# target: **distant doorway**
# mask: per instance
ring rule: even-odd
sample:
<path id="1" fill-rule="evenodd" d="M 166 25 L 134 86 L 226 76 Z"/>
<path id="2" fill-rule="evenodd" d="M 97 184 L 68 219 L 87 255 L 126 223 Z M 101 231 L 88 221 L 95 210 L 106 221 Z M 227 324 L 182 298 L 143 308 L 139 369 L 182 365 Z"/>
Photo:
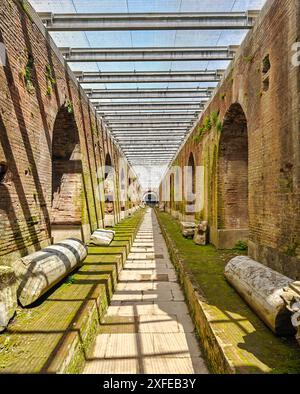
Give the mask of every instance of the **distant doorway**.
<path id="1" fill-rule="evenodd" d="M 153 207 L 158 203 L 158 198 L 156 193 L 151 191 L 149 192 L 148 192 L 144 195 L 143 200 L 146 205 Z"/>

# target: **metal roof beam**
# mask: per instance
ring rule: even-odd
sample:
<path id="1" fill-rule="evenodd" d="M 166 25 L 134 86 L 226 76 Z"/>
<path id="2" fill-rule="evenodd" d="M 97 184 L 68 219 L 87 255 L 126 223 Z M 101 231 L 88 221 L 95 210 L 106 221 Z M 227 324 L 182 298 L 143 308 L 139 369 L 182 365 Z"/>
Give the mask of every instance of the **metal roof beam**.
<path id="1" fill-rule="evenodd" d="M 90 99 L 124 99 L 131 98 L 129 99 L 138 98 L 208 98 L 212 95 L 213 88 L 195 88 L 193 89 L 116 89 L 112 90 L 104 89 L 99 89 L 95 90 L 89 89 L 85 89 L 86 93 Z"/>
<path id="2" fill-rule="evenodd" d="M 139 154 L 134 156 L 127 155 L 128 158 L 131 159 L 142 159 L 141 165 L 143 165 L 143 164 L 147 159 L 153 161 L 157 160 L 157 162 L 159 162 L 163 159 L 166 161 L 170 161 L 173 157 L 174 156 L 173 154 L 171 155 L 162 154 L 158 156 L 159 155 L 149 156 L 151 155 L 146 156 L 143 154 Z"/>
<path id="3" fill-rule="evenodd" d="M 135 159 L 137 158 L 142 159 L 141 165 L 148 159 L 156 160 L 160 161 L 162 159 L 166 159 L 164 160 L 169 161 L 174 157 L 174 153 L 173 152 L 170 154 L 164 154 L 162 153 L 158 155 L 145 155 L 145 153 L 141 153 L 134 155 L 125 155 L 130 159 Z"/>
<path id="4" fill-rule="evenodd" d="M 144 160 L 149 159 L 154 160 L 158 160 L 160 161 L 161 159 L 170 160 L 174 157 L 174 153 L 172 152 L 169 154 L 163 153 L 152 155 L 148 154 L 147 156 L 145 153 L 139 153 L 135 155 L 125 155 L 129 158 L 132 159 L 141 158 Z"/>
<path id="5" fill-rule="evenodd" d="M 159 133 L 155 132 L 157 133 L 146 133 L 142 134 L 142 133 L 131 134 L 115 135 L 116 139 L 120 138 L 121 137 L 128 137 L 132 139 L 136 139 L 138 137 L 144 138 L 145 141 L 148 137 L 153 137 L 153 138 L 161 140 L 164 137 L 168 137 L 170 134 L 170 132 L 166 133 Z M 179 132 L 181 133 L 175 133 L 174 131 L 173 135 L 182 138 L 180 137 L 185 137 L 185 133 Z"/>
<path id="6" fill-rule="evenodd" d="M 206 61 L 210 60 L 214 61 L 221 60 L 232 60 L 236 51 L 238 46 L 226 46 L 224 47 L 200 47 L 166 48 L 159 47 L 147 48 L 111 48 L 107 49 L 101 48 L 60 48 L 61 51 L 65 58 L 69 62 L 113 62 L 156 61 Z"/>
<path id="7" fill-rule="evenodd" d="M 177 148 L 178 147 L 173 145 L 173 147 L 171 148 L 166 148 L 163 146 L 154 146 L 156 147 L 148 146 L 125 146 L 123 150 L 125 151 L 123 152 L 136 151 L 138 150 L 143 151 L 153 151 L 170 150 L 176 150 Z"/>
<path id="8" fill-rule="evenodd" d="M 138 166 L 157 166 L 159 165 L 168 163 L 170 160 L 169 158 L 163 159 L 165 158 L 154 158 L 156 159 L 149 158 L 145 158 L 143 161 L 143 158 L 135 157 L 137 158 L 130 158 L 128 157 L 129 162 L 133 165 Z"/>
<path id="9" fill-rule="evenodd" d="M 126 72 L 74 72 L 80 83 L 130 83 L 145 83 L 178 82 L 219 82 L 225 70 L 215 70 L 211 71 L 205 70 L 203 71 L 158 71 Z"/>
<path id="10" fill-rule="evenodd" d="M 134 120 L 129 122 L 123 121 L 125 122 L 107 122 L 107 126 L 113 128 L 111 129 L 118 128 L 129 128 L 131 127 L 136 128 L 141 126 L 142 127 L 150 127 L 159 125 L 167 127 L 173 127 L 188 126 L 192 124 L 193 124 L 194 120 L 189 120 L 181 119 L 183 120 L 176 119 L 178 120 L 172 120 L 172 119 L 168 121 L 166 120 L 161 120 L 157 119 L 152 122 L 144 120 L 146 121 L 141 120 L 141 121 L 134 122 Z"/>
<path id="11" fill-rule="evenodd" d="M 136 30 L 182 30 L 241 29 L 252 29 L 259 11 L 247 11 L 245 12 L 233 12 L 191 13 L 150 13 L 146 14 L 142 13 L 108 14 L 86 13 L 70 13 L 59 14 L 53 13 L 39 13 L 39 15 L 49 31 L 111 31 L 115 30 L 119 31 Z"/>
<path id="12" fill-rule="evenodd" d="M 119 114 L 115 115 L 105 115 L 104 120 L 110 123 L 121 123 L 142 122 L 140 121 L 146 122 L 150 122 L 154 121 L 159 120 L 163 122 L 165 121 L 169 122 L 172 121 L 176 121 L 184 119 L 187 120 L 191 120 L 191 121 L 196 119 L 196 115 L 193 113 L 185 113 L 185 111 L 177 113 L 161 113 L 163 114 L 155 113 L 138 113 L 128 114 L 126 113 L 122 115 Z"/>
<path id="13" fill-rule="evenodd" d="M 152 141 L 151 142 L 151 150 L 152 148 L 161 147 L 165 148 L 170 147 L 176 147 L 178 146 L 180 142 L 177 141 L 173 142 L 162 142 L 164 143 L 157 141 L 158 142 Z M 138 149 L 145 146 L 146 145 L 142 143 L 138 144 L 122 143 L 122 149 L 124 148 L 125 150 L 130 147 L 135 147 Z"/>
<path id="14" fill-rule="evenodd" d="M 113 115 L 121 115 L 121 116 L 134 114 L 151 115 L 156 114 L 154 115 L 169 114 L 176 114 L 180 113 L 180 114 L 184 113 L 185 114 L 197 114 L 201 112 L 202 112 L 204 104 L 202 106 L 196 109 L 188 107 L 182 108 L 180 109 L 156 107 L 157 108 L 150 108 L 150 109 L 146 107 L 137 109 L 134 109 L 130 108 L 126 110 L 122 109 L 121 110 L 117 108 L 110 110 L 104 110 L 98 109 L 96 108 L 98 113 L 106 116 Z M 100 104 L 98 102 L 98 108 Z"/>
<path id="15" fill-rule="evenodd" d="M 101 107 L 106 106 L 118 107 L 129 106 L 134 106 L 138 105 L 142 107 L 155 106 L 161 107 L 166 106 L 173 106 L 184 105 L 188 110 L 191 107 L 197 106 L 198 108 L 196 109 L 200 110 L 200 106 L 205 104 L 208 100 L 204 99 L 204 100 L 196 101 L 192 101 L 188 100 L 184 101 L 175 100 L 173 101 L 164 101 L 166 100 L 158 101 L 126 101 L 98 102 L 93 102 L 94 106 L 101 109 Z"/>
<path id="16" fill-rule="evenodd" d="M 120 131 L 124 129 L 135 129 L 154 128 L 152 129 L 159 128 L 167 128 L 165 129 L 174 128 L 182 128 L 190 126 L 192 122 L 187 121 L 189 122 L 181 121 L 183 122 L 169 123 L 158 122 L 154 123 L 146 123 L 148 122 L 142 123 L 131 123 L 121 124 L 109 123 L 107 126 L 113 130 L 120 130 Z"/>
<path id="17" fill-rule="evenodd" d="M 160 128 L 154 129 L 151 128 L 147 129 L 137 129 L 133 131 L 129 129 L 120 130 L 116 130 L 112 131 L 112 136 L 113 134 L 116 138 L 120 135 L 132 135 L 134 136 L 152 134 L 150 133 L 156 134 L 160 132 L 161 132 L 167 135 L 168 133 L 173 135 L 177 134 L 184 135 L 188 130 L 187 128 L 181 129 L 176 128 L 178 129 L 173 130 L 169 128 L 170 129 L 164 129 Z"/>
<path id="18" fill-rule="evenodd" d="M 185 135 L 188 131 L 188 129 L 173 129 L 175 130 L 169 129 L 146 129 L 142 130 L 137 130 L 136 134 L 135 132 L 130 134 L 130 130 L 122 131 L 112 131 L 112 133 L 116 138 L 120 136 L 137 136 L 139 135 L 146 136 L 153 133 L 163 135 L 168 135 L 176 131 L 176 136 L 181 135 L 181 136 Z"/>
<path id="19" fill-rule="evenodd" d="M 96 107 L 99 112 L 108 111 L 121 110 L 125 111 L 132 110 L 136 111 L 137 110 L 143 110 L 141 109 L 151 110 L 155 109 L 166 110 L 172 109 L 177 111 L 178 110 L 183 110 L 189 108 L 190 110 L 199 111 L 200 107 L 203 108 L 200 103 L 198 104 L 187 102 L 186 103 L 180 102 L 150 102 L 146 103 L 136 102 L 129 103 L 129 102 L 122 103 L 122 102 L 117 103 L 113 103 L 97 104 Z"/>
<path id="20" fill-rule="evenodd" d="M 130 124 L 131 125 L 144 123 L 142 124 L 158 124 L 156 123 L 163 124 L 171 124 L 182 123 L 191 124 L 196 121 L 196 118 L 187 117 L 167 118 L 161 118 L 163 119 L 153 117 L 152 119 L 146 118 L 130 118 L 116 121 L 112 119 L 112 120 L 105 118 L 104 119 L 104 120 L 108 126 L 117 127 L 115 126 L 122 125 L 126 125 Z"/>
<path id="21" fill-rule="evenodd" d="M 181 141 L 183 140 L 183 136 L 170 136 L 172 135 L 158 137 L 151 135 L 147 137 L 143 136 L 134 138 L 134 137 L 121 136 L 117 138 L 117 141 L 121 144 L 125 144 L 129 143 L 131 144 L 140 143 L 144 143 L 145 141 L 158 142 L 162 143 L 167 142 L 171 142 L 177 141 L 175 142 Z"/>

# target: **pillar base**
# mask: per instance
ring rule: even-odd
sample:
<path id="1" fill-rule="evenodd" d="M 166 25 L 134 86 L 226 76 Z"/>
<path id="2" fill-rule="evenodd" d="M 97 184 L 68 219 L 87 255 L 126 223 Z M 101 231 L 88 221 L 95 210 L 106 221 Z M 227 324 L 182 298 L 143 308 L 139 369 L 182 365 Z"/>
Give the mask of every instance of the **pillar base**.
<path id="1" fill-rule="evenodd" d="M 67 238 L 76 238 L 81 240 L 84 242 L 88 242 L 90 238 L 90 229 L 88 224 L 82 225 L 68 225 L 56 224 L 52 224 L 51 226 L 51 230 L 52 242 L 55 243 Z"/>
<path id="2" fill-rule="evenodd" d="M 218 249 L 230 249 L 234 248 L 237 242 L 240 241 L 244 241 L 244 242 L 248 241 L 249 231 L 248 229 L 218 229 L 211 227 L 210 230 L 210 242 L 215 245 Z"/>
<path id="3" fill-rule="evenodd" d="M 105 214 L 104 221 L 104 226 L 107 227 L 113 227 L 115 224 L 115 218 L 113 214 Z"/>

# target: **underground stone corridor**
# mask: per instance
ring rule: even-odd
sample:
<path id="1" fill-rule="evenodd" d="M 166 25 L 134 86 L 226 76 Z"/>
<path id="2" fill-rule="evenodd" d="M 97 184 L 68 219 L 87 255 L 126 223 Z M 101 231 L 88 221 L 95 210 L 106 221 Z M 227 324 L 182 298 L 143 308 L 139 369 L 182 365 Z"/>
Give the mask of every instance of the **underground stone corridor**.
<path id="1" fill-rule="evenodd" d="M 101 323 L 92 354 L 85 367 L 84 373 L 103 374 L 135 374 L 139 373 L 156 374 L 204 374 L 208 372 L 195 336 L 195 330 L 177 278 L 176 273 L 169 256 L 168 250 L 153 210 L 148 208 L 119 278 L 117 286 L 106 314 Z"/>

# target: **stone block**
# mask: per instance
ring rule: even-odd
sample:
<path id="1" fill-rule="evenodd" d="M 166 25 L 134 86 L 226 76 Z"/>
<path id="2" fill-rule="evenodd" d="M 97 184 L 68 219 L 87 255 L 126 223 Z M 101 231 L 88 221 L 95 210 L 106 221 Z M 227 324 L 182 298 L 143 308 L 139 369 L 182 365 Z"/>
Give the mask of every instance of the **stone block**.
<path id="1" fill-rule="evenodd" d="M 105 214 L 104 221 L 104 225 L 107 227 L 113 227 L 115 224 L 115 216 L 112 214 Z"/>
<path id="2" fill-rule="evenodd" d="M 17 260 L 13 264 L 17 279 L 17 296 L 22 306 L 30 305 L 34 302 L 72 271 L 84 260 L 87 255 L 87 248 L 81 240 L 70 238 L 45 248 L 39 251 Z"/>
<path id="3" fill-rule="evenodd" d="M 10 320 L 14 316 L 17 306 L 17 286 L 15 273 L 11 267 L 4 266 L 0 266 L 0 332 L 4 330 L 7 326 Z"/>
<path id="4" fill-rule="evenodd" d="M 116 232 L 112 230 L 100 229 L 96 229 L 91 236 L 90 243 L 100 246 L 101 245 L 106 246 L 110 244 L 114 237 L 115 233 Z"/>
<path id="5" fill-rule="evenodd" d="M 293 281 L 293 280 L 245 256 L 239 256 L 229 261 L 226 267 L 224 275 L 229 282 L 249 305 L 273 332 L 282 336 L 295 334 L 295 329 L 292 324 L 291 319 L 291 313 L 286 307 L 283 297 L 285 290 Z"/>
<path id="6" fill-rule="evenodd" d="M 193 238 L 195 233 L 196 225 L 194 222 L 180 222 L 181 230 L 183 236 L 187 238 Z"/>
<path id="7" fill-rule="evenodd" d="M 207 244 L 208 226 L 208 222 L 206 221 L 202 221 L 197 227 L 194 234 L 194 240 L 195 244 L 200 245 L 205 245 Z"/>
<path id="8" fill-rule="evenodd" d="M 159 203 L 159 210 L 160 212 L 164 212 L 165 210 L 165 203 Z"/>

